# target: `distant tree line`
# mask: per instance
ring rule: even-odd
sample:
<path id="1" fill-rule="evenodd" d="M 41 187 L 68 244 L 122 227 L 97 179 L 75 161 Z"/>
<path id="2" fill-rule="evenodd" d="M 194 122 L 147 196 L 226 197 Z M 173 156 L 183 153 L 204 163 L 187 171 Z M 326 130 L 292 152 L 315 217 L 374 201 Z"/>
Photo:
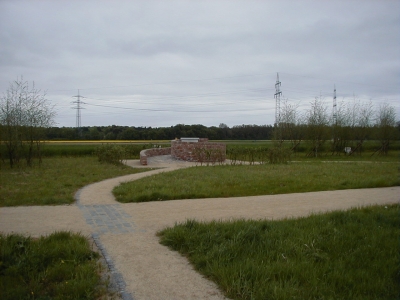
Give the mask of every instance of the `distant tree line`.
<path id="1" fill-rule="evenodd" d="M 395 108 L 387 103 L 381 103 L 378 108 L 374 108 L 371 102 L 362 102 L 357 98 L 337 104 L 337 110 L 332 114 L 328 111 L 328 107 L 322 98 L 317 97 L 310 104 L 310 108 L 304 112 L 300 113 L 297 106 L 285 101 L 281 107 L 280 122 L 275 124 L 274 137 L 278 145 L 289 144 L 291 150 L 295 151 L 301 147 L 307 151 L 307 156 L 318 156 L 321 151 L 328 152 L 332 154 L 340 154 L 344 152 L 349 155 L 357 154 L 361 155 L 365 141 L 370 140 L 376 141 L 376 153 L 386 155 L 393 142 L 400 139 L 400 124 L 396 119 L 396 115 Z"/>
<path id="2" fill-rule="evenodd" d="M 376 141 L 374 148 L 378 154 L 386 154 L 393 142 L 400 139 L 400 127 L 396 117 L 395 108 L 385 102 L 374 108 L 371 102 L 362 102 L 357 98 L 339 103 L 335 115 L 330 112 L 329 106 L 321 97 L 316 97 L 310 104 L 309 108 L 302 112 L 298 111 L 298 106 L 287 101 L 282 101 L 279 124 L 269 125 L 239 125 L 230 127 L 223 123 L 218 126 L 190 125 L 179 124 L 169 127 L 135 127 L 123 126 L 83 127 L 79 129 L 67 127 L 51 127 L 46 129 L 45 133 L 48 140 L 170 140 L 183 137 L 205 137 L 211 140 L 275 140 L 278 147 L 283 145 L 293 151 L 306 151 L 308 156 L 317 156 L 321 153 L 341 154 L 345 151 L 348 155 L 361 154 L 364 148 L 365 141 L 370 140 Z"/>
<path id="3" fill-rule="evenodd" d="M 48 140 L 139 140 L 170 140 L 183 137 L 204 137 L 213 140 L 270 140 L 273 136 L 273 125 L 240 125 L 230 128 L 225 124 L 221 124 L 217 127 L 215 126 L 207 127 L 203 125 L 190 125 L 178 124 L 170 127 L 148 127 L 118 126 L 114 125 L 110 126 L 101 126 L 81 127 L 79 132 L 77 128 L 69 127 L 51 127 L 46 129 L 46 136 Z"/>

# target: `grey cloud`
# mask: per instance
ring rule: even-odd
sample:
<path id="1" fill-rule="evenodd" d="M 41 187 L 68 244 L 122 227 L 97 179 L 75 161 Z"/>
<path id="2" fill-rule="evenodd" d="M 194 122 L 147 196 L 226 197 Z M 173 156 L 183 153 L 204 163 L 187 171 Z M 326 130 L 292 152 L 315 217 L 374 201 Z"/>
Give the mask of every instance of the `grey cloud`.
<path id="1" fill-rule="evenodd" d="M 341 96 L 349 97 L 354 93 L 366 99 L 398 99 L 398 82 L 400 67 L 399 3 L 394 1 L 245 1 L 75 1 L 20 1 L 2 0 L 0 6 L 0 90 L 5 91 L 9 82 L 21 75 L 47 89 L 60 110 L 60 125 L 75 126 L 74 111 L 70 109 L 70 102 L 79 88 L 91 103 L 115 103 L 131 107 L 169 107 L 172 112 L 152 112 L 88 107 L 83 113 L 90 125 L 102 125 L 116 124 L 142 126 L 173 125 L 177 123 L 200 123 L 217 125 L 222 122 L 232 125 L 247 123 L 272 124 L 274 114 L 274 88 L 276 72 L 280 72 L 284 97 L 306 104 L 321 92 L 328 100 L 336 83 Z M 199 103 L 216 112 L 208 114 L 184 114 L 177 112 L 181 106 L 199 108 Z M 219 110 L 226 103 L 238 112 L 223 113 Z"/>

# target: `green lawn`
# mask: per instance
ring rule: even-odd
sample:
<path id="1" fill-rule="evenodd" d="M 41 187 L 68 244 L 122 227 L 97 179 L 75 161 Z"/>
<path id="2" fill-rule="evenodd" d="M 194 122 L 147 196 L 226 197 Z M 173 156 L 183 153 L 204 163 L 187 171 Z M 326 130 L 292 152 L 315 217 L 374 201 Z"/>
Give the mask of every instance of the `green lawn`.
<path id="1" fill-rule="evenodd" d="M 8 165 L 3 165 L 0 171 L 1 180 L 0 183 L 0 206 L 41 205 L 52 205 L 69 204 L 75 201 L 73 197 L 77 190 L 91 183 L 114 177 L 146 171 L 150 169 L 136 169 L 121 165 L 117 166 L 104 163 L 99 163 L 96 158 L 89 156 L 84 157 L 53 157 L 44 159 L 42 166 L 9 169 Z"/>
<path id="2" fill-rule="evenodd" d="M 276 221 L 240 221 L 201 223 L 189 220 L 172 228 L 167 228 L 159 233 L 161 243 L 185 255 L 199 272 L 215 282 L 228 297 L 234 299 L 341 299 L 345 300 L 354 299 L 364 300 L 373 299 L 400 299 L 400 258 L 399 249 L 400 231 L 399 204 L 389 206 L 379 206 L 311 216 L 305 218 Z"/>
<path id="3" fill-rule="evenodd" d="M 383 187 L 399 185 L 400 181 L 398 175 L 398 165 L 394 163 L 354 162 L 301 162 L 295 163 L 272 165 L 257 165 L 249 166 L 245 165 L 201 167 L 193 167 L 148 177 L 132 182 L 122 184 L 114 189 L 113 193 L 119 202 L 139 202 L 163 200 L 244 196 L 306 192 L 330 190 Z"/>
<path id="4" fill-rule="evenodd" d="M 36 239 L 19 235 L 0 235 L 0 298 L 4 300 L 27 299 L 57 299 L 61 300 L 68 299 L 99 299 L 107 294 L 107 282 L 101 279 L 102 265 L 98 262 L 99 254 L 91 250 L 89 243 L 86 238 L 80 235 L 67 232 L 57 232 L 49 236 Z"/>

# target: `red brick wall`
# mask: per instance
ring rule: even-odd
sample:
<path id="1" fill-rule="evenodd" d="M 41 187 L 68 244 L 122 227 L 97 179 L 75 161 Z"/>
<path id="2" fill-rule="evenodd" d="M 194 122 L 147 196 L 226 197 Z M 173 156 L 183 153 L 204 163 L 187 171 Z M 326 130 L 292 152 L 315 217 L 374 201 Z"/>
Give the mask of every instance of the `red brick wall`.
<path id="1" fill-rule="evenodd" d="M 140 153 L 140 161 L 141 165 L 147 165 L 147 159 L 148 157 L 164 155 L 170 155 L 171 153 L 171 147 L 167 147 L 165 148 L 155 148 L 142 150 Z"/>
<path id="2" fill-rule="evenodd" d="M 200 138 L 198 142 L 182 142 L 180 139 L 171 141 L 171 147 L 165 148 L 155 148 L 143 150 L 140 153 L 140 163 L 143 165 L 147 165 L 147 158 L 149 157 L 163 155 L 170 155 L 175 158 L 180 160 L 198 162 L 212 162 L 225 161 L 226 157 L 226 144 L 220 143 L 208 142 L 208 138 Z"/>
<path id="3" fill-rule="evenodd" d="M 215 160 L 216 155 L 218 156 L 218 160 L 224 161 L 226 158 L 226 145 L 221 143 L 208 142 L 208 138 L 202 138 L 197 142 L 183 142 L 180 140 L 175 140 L 171 141 L 171 156 L 178 159 L 186 161 L 194 161 L 198 162 L 200 161 L 207 162 Z M 205 154 L 208 153 L 208 155 Z"/>

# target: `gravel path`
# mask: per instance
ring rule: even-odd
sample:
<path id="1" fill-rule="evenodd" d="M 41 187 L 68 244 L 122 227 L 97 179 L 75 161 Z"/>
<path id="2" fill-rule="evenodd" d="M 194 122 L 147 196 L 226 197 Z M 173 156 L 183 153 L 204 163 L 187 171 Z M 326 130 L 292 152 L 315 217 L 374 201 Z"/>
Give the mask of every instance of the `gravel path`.
<path id="1" fill-rule="evenodd" d="M 92 236 L 105 255 L 113 276 L 121 291 L 124 299 L 225 299 L 214 284 L 210 282 L 194 271 L 185 258 L 158 243 L 156 232 L 168 226 L 172 226 L 177 222 L 182 222 L 189 218 L 200 220 L 227 220 L 235 218 L 272 219 L 302 216 L 315 212 L 321 212 L 377 204 L 399 203 L 400 187 L 334 191 L 265 196 L 184 200 L 123 204 L 117 203 L 111 193 L 113 187 L 123 182 L 134 180 L 150 175 L 195 165 L 191 163 L 173 160 L 170 156 L 161 156 L 148 159 L 148 167 L 164 168 L 142 173 L 123 176 L 88 185 L 76 194 L 77 204 L 67 206 L 15 207 L 0 208 L 0 231 L 4 233 L 12 232 L 39 236 L 61 230 L 70 230 Z M 141 167 L 138 161 L 128 161 L 127 164 L 133 167 Z"/>

